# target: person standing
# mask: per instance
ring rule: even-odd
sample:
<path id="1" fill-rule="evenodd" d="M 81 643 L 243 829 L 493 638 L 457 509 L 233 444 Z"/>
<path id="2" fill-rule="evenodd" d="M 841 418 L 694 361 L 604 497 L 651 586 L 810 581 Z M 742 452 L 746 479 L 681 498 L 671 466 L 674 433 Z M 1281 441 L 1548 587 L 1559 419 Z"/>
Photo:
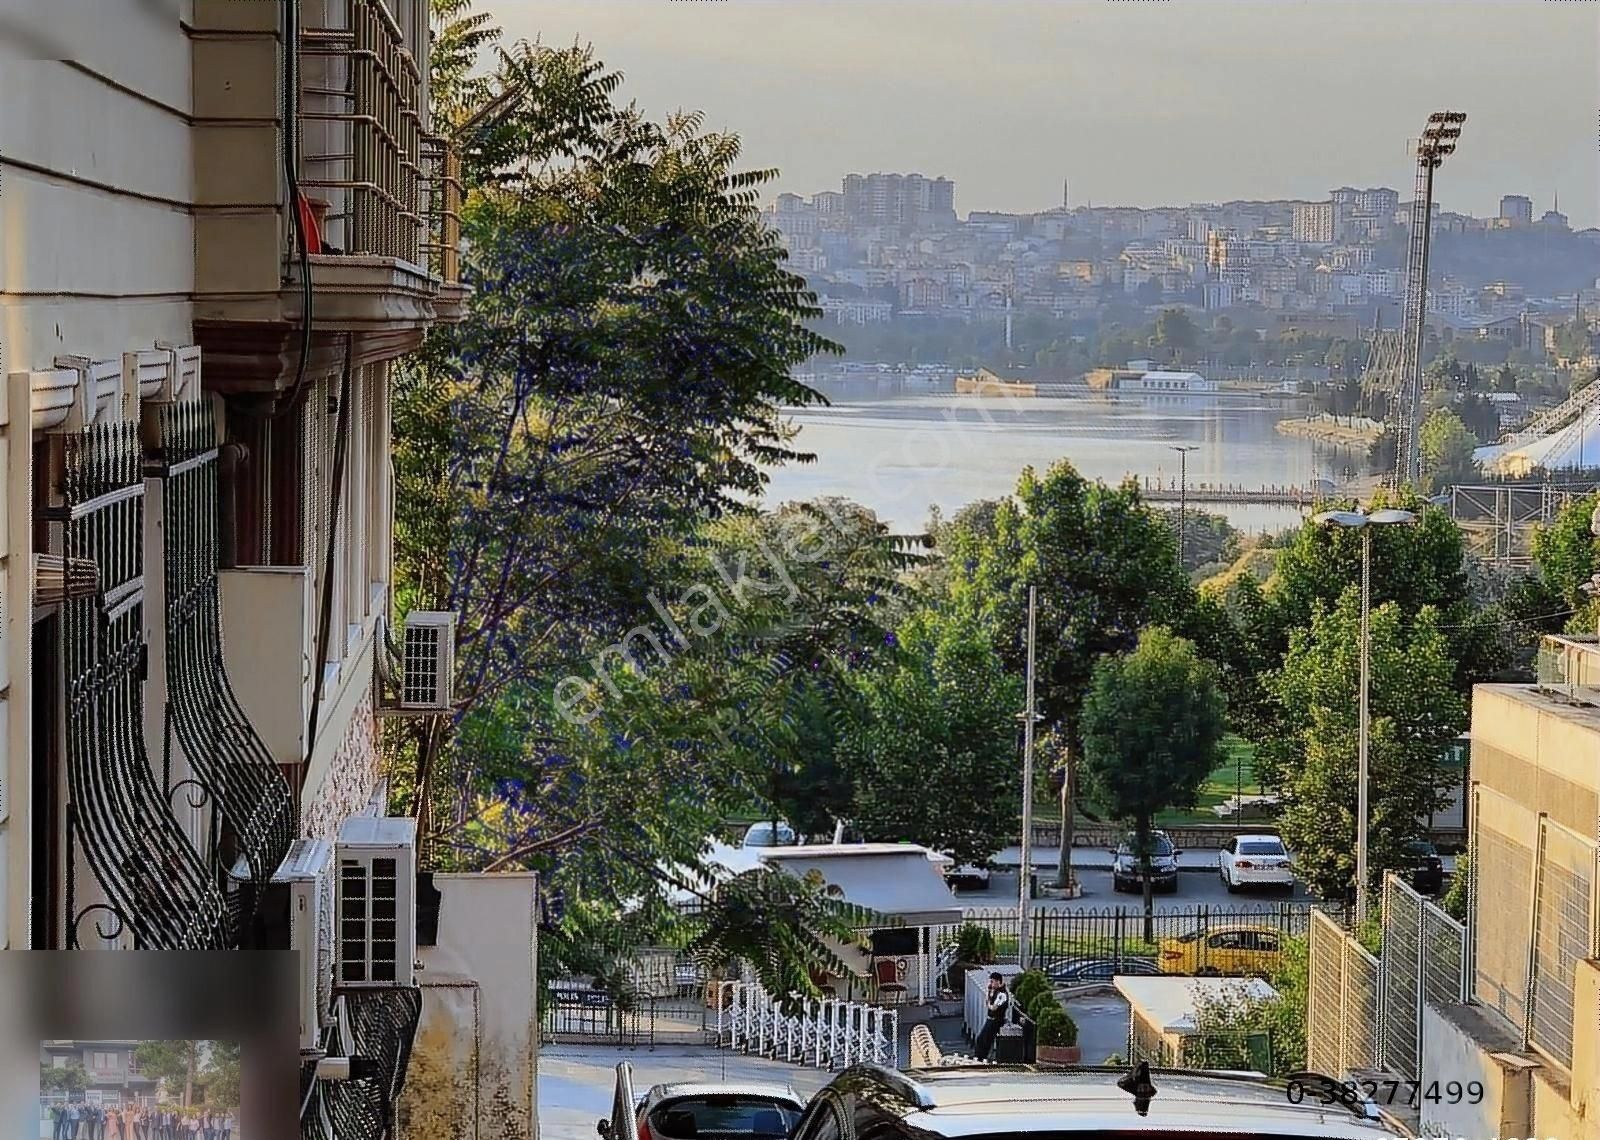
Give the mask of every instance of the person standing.
<path id="1" fill-rule="evenodd" d="M 1012 996 L 1006 989 L 1003 976 L 997 972 L 991 972 L 988 983 L 986 1001 L 986 1020 L 978 1035 L 975 1045 L 975 1056 L 982 1062 L 987 1060 L 1000 1030 L 1006 1022 L 1011 1011 Z"/>
<path id="2" fill-rule="evenodd" d="M 52 1118 L 52 1140 L 65 1140 L 65 1132 L 68 1106 L 65 1102 L 61 1104 L 52 1106 L 50 1110 Z"/>
<path id="3" fill-rule="evenodd" d="M 221 1140 L 231 1140 L 232 1133 L 235 1125 L 234 1111 L 230 1108 L 224 1112 L 221 1122 Z"/>

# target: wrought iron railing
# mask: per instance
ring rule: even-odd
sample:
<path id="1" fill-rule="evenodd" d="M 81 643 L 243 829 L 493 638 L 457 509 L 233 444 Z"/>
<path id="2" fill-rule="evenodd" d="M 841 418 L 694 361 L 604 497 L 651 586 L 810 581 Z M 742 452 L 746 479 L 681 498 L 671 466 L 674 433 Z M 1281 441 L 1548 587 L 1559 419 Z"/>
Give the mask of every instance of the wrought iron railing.
<path id="1" fill-rule="evenodd" d="M 291 788 L 238 702 L 224 667 L 218 575 L 220 546 L 216 424 L 209 401 L 174 403 L 160 409 L 158 460 L 151 471 L 162 480 L 164 559 L 166 726 L 195 773 L 196 803 L 211 805 L 209 848 L 213 875 L 233 903 L 232 930 L 241 931 L 297 833 L 297 806 Z"/>
<path id="2" fill-rule="evenodd" d="M 62 604 L 62 656 L 65 680 L 68 819 L 66 942 L 71 949 L 80 947 L 79 927 L 90 916 L 102 942 L 116 942 L 129 932 L 136 947 L 152 949 L 209 949 L 225 947 L 230 936 L 224 896 L 170 807 L 173 788 L 159 786 L 146 750 L 142 689 L 147 667 L 143 624 L 144 570 L 144 499 L 138 424 L 127 421 L 93 426 L 65 438 L 63 504 L 47 512 L 61 527 L 64 557 L 94 563 L 99 587 L 92 596 L 72 598 Z M 76 870 L 79 847 L 107 900 L 77 909 Z"/>
<path id="3" fill-rule="evenodd" d="M 311 1100 L 320 1099 L 337 1140 L 392 1140 L 396 1135 L 395 1107 L 403 1086 L 421 1012 L 421 991 L 417 986 L 373 989 L 346 989 L 339 991 L 345 1003 L 355 1055 L 374 1062 L 374 1073 L 321 1085 Z M 318 1125 L 310 1124 L 302 1117 L 302 1136 L 321 1136 Z"/>
<path id="4" fill-rule="evenodd" d="M 382 0 L 349 0 L 328 3 L 329 26 L 303 28 L 300 37 L 300 57 L 323 61 L 301 86 L 301 120 L 314 126 L 324 124 L 319 143 L 308 143 L 302 157 L 301 188 L 328 192 L 324 240 L 335 252 L 384 256 L 420 265 L 423 220 L 420 207 L 422 112 L 426 89 L 422 73 L 401 29 Z"/>

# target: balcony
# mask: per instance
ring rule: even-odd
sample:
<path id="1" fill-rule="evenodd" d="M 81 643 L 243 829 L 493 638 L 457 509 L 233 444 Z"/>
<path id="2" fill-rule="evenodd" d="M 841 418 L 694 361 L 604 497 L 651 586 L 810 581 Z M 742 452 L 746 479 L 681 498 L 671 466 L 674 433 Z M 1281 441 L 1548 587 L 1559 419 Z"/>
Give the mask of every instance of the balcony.
<path id="1" fill-rule="evenodd" d="M 195 328 L 207 355 L 210 385 L 225 393 L 275 394 L 293 386 L 303 359 L 312 372 L 339 368 L 349 333 L 357 367 L 412 351 L 433 322 L 459 319 L 463 296 L 456 253 L 462 192 L 458 159 L 448 142 L 429 133 L 424 0 L 300 0 L 298 27 L 284 28 L 284 14 L 295 6 L 195 0 L 194 61 L 196 243 Z M 288 34 L 294 39 L 293 68 L 285 68 L 279 49 Z M 294 97 L 286 109 L 283 91 L 292 78 Z M 293 187 L 282 155 L 292 157 Z M 313 336 L 304 337 L 308 306 Z"/>
<path id="2" fill-rule="evenodd" d="M 1571 704 L 1600 706 L 1600 638 L 1592 636 L 1564 635 L 1546 635 L 1538 650 L 1536 672 L 1538 688 Z"/>

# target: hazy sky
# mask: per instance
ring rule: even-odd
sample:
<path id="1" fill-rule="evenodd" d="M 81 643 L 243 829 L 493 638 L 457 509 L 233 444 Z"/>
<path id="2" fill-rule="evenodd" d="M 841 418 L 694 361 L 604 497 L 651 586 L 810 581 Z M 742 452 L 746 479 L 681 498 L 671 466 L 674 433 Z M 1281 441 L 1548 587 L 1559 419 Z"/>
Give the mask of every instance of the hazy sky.
<path id="1" fill-rule="evenodd" d="M 679 107 L 705 111 L 708 127 L 739 133 L 750 166 L 777 166 L 783 175 L 771 192 L 837 189 L 845 171 L 913 171 L 955 179 L 958 209 L 1039 210 L 1060 204 L 1063 178 L 1070 180 L 1071 203 L 1153 205 L 1249 198 L 1323 198 L 1332 186 L 1389 185 L 1408 198 L 1414 171 L 1407 146 L 1431 111 L 1452 108 L 1469 114 L 1459 149 L 1440 173 L 1436 197 L 1444 209 L 1492 215 L 1502 193 L 1527 193 L 1542 214 L 1555 191 L 1576 228 L 1599 225 L 1600 3 L 1551 0 L 815 0 L 477 0 L 514 39 L 539 37 L 552 46 L 585 40 L 626 77 L 623 92 L 654 117 Z"/>

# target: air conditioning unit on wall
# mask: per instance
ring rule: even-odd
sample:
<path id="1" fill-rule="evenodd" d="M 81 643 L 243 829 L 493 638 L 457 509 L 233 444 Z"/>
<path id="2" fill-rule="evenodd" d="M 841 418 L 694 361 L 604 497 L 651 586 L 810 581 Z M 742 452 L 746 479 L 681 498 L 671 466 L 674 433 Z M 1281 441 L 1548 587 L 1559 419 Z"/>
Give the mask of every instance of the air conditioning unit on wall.
<path id="1" fill-rule="evenodd" d="M 340 828 L 336 851 L 337 952 L 334 978 L 339 986 L 366 987 L 412 986 L 415 980 L 416 928 L 416 822 L 408 818 L 355 816 Z"/>
<path id="2" fill-rule="evenodd" d="M 333 866 L 334 851 L 332 842 L 318 839 L 302 839 L 294 842 L 272 880 L 271 891 L 283 893 L 287 911 L 287 945 L 282 947 L 299 953 L 299 1004 L 300 1046 L 303 1051 L 320 1050 L 322 1035 L 329 1023 L 332 1003 L 335 904 Z"/>
<path id="3" fill-rule="evenodd" d="M 402 710 L 448 712 L 453 708 L 453 693 L 456 614 L 452 611 L 414 611 L 406 615 L 402 638 L 399 706 Z"/>

